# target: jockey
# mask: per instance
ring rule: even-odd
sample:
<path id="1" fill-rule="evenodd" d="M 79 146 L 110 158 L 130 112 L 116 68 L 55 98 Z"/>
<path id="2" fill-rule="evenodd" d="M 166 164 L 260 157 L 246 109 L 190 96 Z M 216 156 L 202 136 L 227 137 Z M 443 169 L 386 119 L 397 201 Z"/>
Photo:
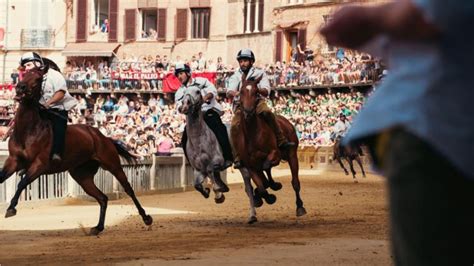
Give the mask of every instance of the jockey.
<path id="1" fill-rule="evenodd" d="M 243 49 L 238 52 L 237 59 L 239 63 L 240 69 L 233 74 L 229 80 L 229 84 L 227 90 L 227 97 L 233 97 L 237 96 L 241 86 L 241 82 L 243 74 L 246 74 L 246 79 L 256 79 L 262 76 L 262 78 L 258 85 L 259 101 L 256 108 L 257 114 L 264 119 L 274 132 L 276 136 L 279 149 L 283 149 L 296 145 L 292 142 L 289 142 L 283 134 L 277 122 L 275 116 L 265 102 L 265 97 L 269 97 L 271 90 L 269 81 L 267 75 L 263 70 L 253 67 L 255 60 L 254 53 L 249 49 Z M 234 115 L 231 124 L 231 134 L 233 139 L 237 138 L 239 123 L 239 115 L 240 110 L 238 108 L 234 108 Z M 242 167 L 240 156 L 234 148 L 234 168 L 238 169 Z M 235 98 L 234 103 L 239 99 Z"/>
<path id="2" fill-rule="evenodd" d="M 215 87 L 208 79 L 201 77 L 192 78 L 190 67 L 186 64 L 178 63 L 175 68 L 175 75 L 181 83 L 181 86 L 175 94 L 176 109 L 180 110 L 184 97 L 185 89 L 192 87 L 197 87 L 201 92 L 204 102 L 201 109 L 204 114 L 204 120 L 208 126 L 214 133 L 222 149 L 225 162 L 222 171 L 232 165 L 233 159 L 232 151 L 226 127 L 221 120 L 220 116 L 223 114 L 222 106 L 216 101 L 217 91 Z M 186 149 L 187 137 L 186 130 L 184 130 L 181 143 L 186 157 Z"/>
<path id="3" fill-rule="evenodd" d="M 61 73 L 49 67 L 48 70 L 43 77 L 42 92 L 43 92 L 42 97 L 39 102 L 42 105 L 48 110 L 49 118 L 51 119 L 53 127 L 53 143 L 51 153 L 51 160 L 58 162 L 62 159 L 61 157 L 63 154 L 66 130 L 68 119 L 68 111 L 74 107 L 77 103 L 74 97 L 71 96 L 67 90 L 66 82 Z M 23 54 L 20 60 L 20 64 L 27 72 L 35 68 L 43 68 L 45 65 L 43 58 L 38 54 L 34 52 L 28 52 Z"/>
<path id="4" fill-rule="evenodd" d="M 340 113 L 339 118 L 339 119 L 336 123 L 333 128 L 333 134 L 332 139 L 334 140 L 338 137 L 344 137 L 347 131 L 350 127 L 351 126 L 345 115 L 342 113 Z"/>

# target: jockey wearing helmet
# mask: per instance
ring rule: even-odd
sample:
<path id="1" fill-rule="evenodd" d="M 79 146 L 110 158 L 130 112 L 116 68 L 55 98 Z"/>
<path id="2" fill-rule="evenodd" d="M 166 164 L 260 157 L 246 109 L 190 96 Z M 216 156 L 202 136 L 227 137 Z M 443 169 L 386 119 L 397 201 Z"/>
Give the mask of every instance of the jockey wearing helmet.
<path id="1" fill-rule="evenodd" d="M 197 77 L 193 78 L 191 75 L 191 68 L 186 64 L 178 63 L 175 68 L 175 75 L 182 84 L 175 94 L 175 99 L 176 107 L 179 111 L 182 106 L 185 92 L 187 88 L 196 87 L 200 90 L 204 102 L 201 109 L 204 114 L 203 118 L 205 122 L 214 133 L 222 149 L 225 162 L 222 171 L 232 165 L 233 159 L 232 151 L 226 127 L 222 122 L 220 117 L 223 113 L 223 107 L 216 101 L 217 91 L 215 87 L 208 79 L 201 77 Z M 184 130 L 181 144 L 186 156 L 186 149 L 187 137 L 186 130 Z"/>
<path id="2" fill-rule="evenodd" d="M 345 115 L 342 113 L 340 113 L 339 118 L 339 119 L 336 123 L 333 128 L 333 139 L 335 139 L 340 136 L 340 137 L 344 137 L 347 131 L 350 127 L 351 126 Z"/>
<path id="3" fill-rule="evenodd" d="M 74 107 L 78 102 L 68 93 L 65 79 L 61 73 L 51 67 L 49 67 L 43 77 L 42 92 L 42 96 L 39 103 L 45 107 L 49 118 L 52 122 L 53 130 L 53 143 L 51 153 L 51 159 L 56 162 L 60 161 L 64 148 L 66 130 L 68 119 L 68 111 Z M 45 68 L 45 61 L 48 61 L 55 65 L 54 63 L 48 59 L 44 59 L 38 54 L 34 52 L 27 52 L 21 56 L 19 64 L 27 72 L 33 69 L 38 68 L 38 69 Z"/>
<path id="4" fill-rule="evenodd" d="M 275 133 L 277 140 L 278 148 L 283 149 L 296 145 L 292 142 L 289 142 L 283 134 L 277 122 L 275 116 L 267 105 L 264 99 L 270 95 L 271 90 L 269 81 L 267 75 L 263 70 L 253 67 L 255 60 L 254 53 L 249 49 L 243 49 L 238 52 L 237 59 L 239 63 L 240 69 L 233 74 L 229 80 L 229 84 L 227 88 L 227 97 L 235 97 L 239 92 L 241 85 L 242 76 L 246 73 L 246 79 L 255 79 L 262 78 L 258 85 L 259 101 L 256 108 L 256 113 L 262 117 Z M 241 109 L 235 108 L 234 116 L 231 125 L 231 131 L 232 139 L 236 139 L 239 132 L 239 115 L 237 115 L 240 110 Z M 234 168 L 240 168 L 242 165 L 239 155 L 234 148 Z"/>

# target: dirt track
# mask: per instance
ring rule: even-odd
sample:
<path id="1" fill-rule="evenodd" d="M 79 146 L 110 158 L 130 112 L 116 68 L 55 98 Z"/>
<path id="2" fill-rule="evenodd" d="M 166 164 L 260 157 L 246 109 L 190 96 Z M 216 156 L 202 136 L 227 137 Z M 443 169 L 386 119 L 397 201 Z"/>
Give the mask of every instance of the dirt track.
<path id="1" fill-rule="evenodd" d="M 141 196 L 140 200 L 145 207 L 157 207 L 197 212 L 196 214 L 154 216 L 154 226 L 148 231 L 138 215 L 131 216 L 119 224 L 110 226 L 98 237 L 85 236 L 82 230 L 22 231 L 0 231 L 0 265 L 36 264 L 101 264 L 142 265 L 169 264 L 173 265 L 194 264 L 218 265 L 223 263 L 233 265 L 251 264 L 268 265 L 322 265 L 333 264 L 386 265 L 391 263 L 388 241 L 387 209 L 385 199 L 385 184 L 381 177 L 370 175 L 365 179 L 359 178 L 360 184 L 352 184 L 352 178 L 337 172 L 329 172 L 318 176 L 301 176 L 302 196 L 308 215 L 299 218 L 295 216 L 295 200 L 289 177 L 277 178 L 283 185 L 283 189 L 274 193 L 278 198 L 274 205 L 266 205 L 256 210 L 259 222 L 253 225 L 247 225 L 248 201 L 241 184 L 231 185 L 225 204 L 216 205 L 212 199 L 204 199 L 195 191 L 183 193 Z M 111 204 L 132 204 L 129 199 L 109 202 Z M 22 203 L 18 207 L 18 215 L 22 215 Z M 96 204 L 86 202 L 75 204 Z"/>

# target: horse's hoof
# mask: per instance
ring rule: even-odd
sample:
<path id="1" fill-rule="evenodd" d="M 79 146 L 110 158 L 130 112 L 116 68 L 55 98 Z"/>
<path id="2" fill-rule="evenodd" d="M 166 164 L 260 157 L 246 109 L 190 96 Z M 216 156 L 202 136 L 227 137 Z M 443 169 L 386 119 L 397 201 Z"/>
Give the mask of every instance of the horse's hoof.
<path id="1" fill-rule="evenodd" d="M 262 198 L 258 197 L 254 197 L 254 206 L 257 208 L 261 207 L 263 205 L 263 201 Z"/>
<path id="2" fill-rule="evenodd" d="M 366 178 L 366 174 L 364 173 L 363 172 L 363 177 Z"/>
<path id="3" fill-rule="evenodd" d="M 277 198 L 276 196 L 272 194 L 269 194 L 265 197 L 264 198 L 267 204 L 271 204 L 270 205 L 275 203 Z"/>
<path id="4" fill-rule="evenodd" d="M 146 215 L 143 219 L 144 223 L 149 226 L 150 225 L 153 223 L 153 219 L 150 215 Z"/>
<path id="5" fill-rule="evenodd" d="M 297 208 L 296 212 L 296 216 L 299 217 L 305 215 L 307 213 L 304 207 L 301 207 Z"/>
<path id="6" fill-rule="evenodd" d="M 247 223 L 249 224 L 252 224 L 258 221 L 256 216 L 252 216 L 248 219 Z"/>
<path id="7" fill-rule="evenodd" d="M 92 227 L 94 228 L 91 228 L 90 233 L 91 236 L 96 236 L 100 234 L 103 230 L 103 229 L 101 230 L 96 227 Z"/>
<path id="8" fill-rule="evenodd" d="M 274 183 L 270 185 L 270 188 L 275 191 L 277 191 L 281 189 L 282 188 L 282 184 L 279 182 L 274 182 Z"/>
<path id="9" fill-rule="evenodd" d="M 222 193 L 221 197 L 217 198 L 214 199 L 216 204 L 220 204 L 224 202 L 225 201 L 225 197 Z"/>
<path id="10" fill-rule="evenodd" d="M 358 183 L 358 180 L 356 179 L 354 179 L 354 183 Z"/>
<path id="11" fill-rule="evenodd" d="M 350 174 L 346 171 L 345 170 L 345 175 L 349 175 Z"/>
<path id="12" fill-rule="evenodd" d="M 17 212 L 16 209 L 12 208 L 13 209 L 7 209 L 5 216 L 5 218 L 11 217 L 16 215 Z"/>

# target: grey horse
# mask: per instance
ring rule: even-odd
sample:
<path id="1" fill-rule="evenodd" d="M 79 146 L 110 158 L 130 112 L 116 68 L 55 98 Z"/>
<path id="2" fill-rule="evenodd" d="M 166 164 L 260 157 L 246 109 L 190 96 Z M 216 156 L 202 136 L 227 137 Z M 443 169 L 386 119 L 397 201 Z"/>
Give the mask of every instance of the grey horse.
<path id="1" fill-rule="evenodd" d="M 201 193 L 205 198 L 209 197 L 210 189 L 202 185 L 208 176 L 212 183 L 212 187 L 215 194 L 215 203 L 223 203 L 225 199 L 223 192 L 228 192 L 230 188 L 221 180 L 220 171 L 224 163 L 223 153 L 215 135 L 205 122 L 203 116 L 201 109 L 203 102 L 201 91 L 197 88 L 190 87 L 185 90 L 182 106 L 179 111 L 187 116 L 187 121 L 185 129 L 187 134 L 186 152 L 189 162 L 194 170 L 194 188 Z"/>

